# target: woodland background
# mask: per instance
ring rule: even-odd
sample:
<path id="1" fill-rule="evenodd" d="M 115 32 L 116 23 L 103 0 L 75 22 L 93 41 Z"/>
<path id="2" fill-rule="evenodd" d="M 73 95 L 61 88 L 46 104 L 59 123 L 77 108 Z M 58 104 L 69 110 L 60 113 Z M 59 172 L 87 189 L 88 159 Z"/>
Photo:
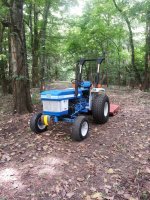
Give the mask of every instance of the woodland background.
<path id="1" fill-rule="evenodd" d="M 17 0 L 0 0 L 0 80 L 1 90 L 3 94 L 12 93 L 14 104 L 14 112 L 22 113 L 32 111 L 32 105 L 30 92 L 30 88 L 40 87 L 55 80 L 69 80 L 74 77 L 75 64 L 79 58 L 88 58 L 99 57 L 105 51 L 105 62 L 101 67 L 101 79 L 103 84 L 111 85 L 128 86 L 132 88 L 137 87 L 143 90 L 148 90 L 150 85 L 150 5 L 148 0 L 86 0 L 82 1 L 52 0 Z M 86 64 L 84 79 L 94 80 L 95 63 Z M 82 8 L 82 12 L 79 12 Z"/>

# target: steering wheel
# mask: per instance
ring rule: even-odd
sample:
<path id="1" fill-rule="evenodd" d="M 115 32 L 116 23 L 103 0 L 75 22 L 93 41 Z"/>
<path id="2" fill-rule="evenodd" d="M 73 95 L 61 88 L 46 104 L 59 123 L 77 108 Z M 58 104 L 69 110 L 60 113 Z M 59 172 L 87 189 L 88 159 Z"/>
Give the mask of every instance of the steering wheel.
<path id="1" fill-rule="evenodd" d="M 71 83 L 74 84 L 76 84 L 74 83 L 78 80 L 76 79 L 71 79 Z"/>
<path id="2" fill-rule="evenodd" d="M 73 84 L 75 84 L 76 81 L 78 81 L 78 84 L 80 87 L 83 81 L 79 81 L 76 79 L 72 79 L 71 82 Z"/>

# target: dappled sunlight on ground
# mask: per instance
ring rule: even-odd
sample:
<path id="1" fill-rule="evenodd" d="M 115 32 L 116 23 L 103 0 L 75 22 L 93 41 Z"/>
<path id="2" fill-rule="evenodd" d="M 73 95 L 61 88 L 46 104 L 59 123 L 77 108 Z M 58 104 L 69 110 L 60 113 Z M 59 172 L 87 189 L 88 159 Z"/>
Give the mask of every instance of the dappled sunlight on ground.
<path id="1" fill-rule="evenodd" d="M 7 168 L 5 169 L 0 171 L 0 178 L 1 182 L 7 182 L 16 180 L 16 177 L 18 177 L 18 172 L 12 168 Z"/>
<path id="2" fill-rule="evenodd" d="M 54 175 L 58 173 L 55 169 L 54 167 L 45 166 L 41 166 L 42 169 L 39 169 L 38 171 L 38 175 L 42 176 L 40 175 L 46 175 L 50 176 Z"/>
<path id="3" fill-rule="evenodd" d="M 3 195 L 3 192 L 6 193 L 4 192 L 6 188 L 7 192 L 8 195 L 10 193 L 8 192 L 14 189 L 17 189 L 19 192 L 19 190 L 23 190 L 25 186 L 23 184 L 21 180 L 21 176 L 18 170 L 17 170 L 13 168 L 6 168 L 0 171 L 0 188 L 2 188 L 1 191 Z"/>
<path id="4" fill-rule="evenodd" d="M 7 198 L 8 196 L 14 198 L 14 195 L 18 194 L 19 196 L 21 193 L 25 193 L 28 191 L 29 195 L 32 195 L 30 194 L 32 190 L 36 190 L 41 187 L 43 180 L 45 180 L 45 184 L 48 184 L 49 181 L 53 180 L 54 176 L 56 178 L 60 176 L 61 175 L 63 171 L 61 166 L 65 161 L 64 159 L 56 158 L 58 157 L 48 155 L 42 158 L 40 157 L 35 161 L 31 161 L 31 163 L 29 164 L 25 163 L 27 162 L 21 163 L 19 163 L 13 162 L 13 167 L 8 167 L 4 166 L 0 171 L 0 197 L 2 196 L 1 195 Z M 20 199 L 22 198 L 20 195 Z"/>
<path id="5" fill-rule="evenodd" d="M 45 164 L 53 166 L 61 164 L 63 161 L 59 158 L 48 156 L 46 157 L 45 157 L 41 159 L 43 162 L 43 164 Z"/>
<path id="6" fill-rule="evenodd" d="M 63 162 L 60 158 L 53 157 L 49 156 L 46 157 L 45 157 L 41 159 L 42 163 L 35 167 L 35 171 L 37 171 L 37 174 L 40 176 L 44 175 L 43 176 L 47 175 L 49 178 L 55 175 L 57 176 L 61 174 L 60 168 L 58 171 L 59 165 L 60 167 Z"/>

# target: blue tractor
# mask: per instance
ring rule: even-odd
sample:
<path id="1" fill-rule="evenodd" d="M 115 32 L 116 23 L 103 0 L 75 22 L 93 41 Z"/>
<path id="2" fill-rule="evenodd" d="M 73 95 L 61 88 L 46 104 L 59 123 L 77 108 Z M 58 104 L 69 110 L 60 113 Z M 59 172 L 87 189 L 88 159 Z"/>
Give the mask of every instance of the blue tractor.
<path id="1" fill-rule="evenodd" d="M 47 130 L 48 126 L 52 124 L 60 121 L 69 122 L 73 124 L 72 129 L 71 136 L 73 140 L 79 141 L 83 140 L 89 136 L 89 123 L 86 114 L 90 113 L 93 117 L 94 121 L 99 124 L 107 123 L 109 117 L 109 113 L 110 107 L 109 99 L 105 92 L 105 89 L 99 88 L 100 66 L 104 59 L 103 57 L 96 59 L 80 59 L 77 64 L 76 71 L 76 78 L 72 80 L 73 85 L 74 83 L 74 88 L 70 88 L 59 90 L 53 90 L 45 91 L 41 92 L 41 98 L 43 105 L 43 113 L 38 113 L 33 115 L 30 121 L 30 127 L 33 132 L 37 133 L 41 133 Z M 83 67 L 86 61 L 97 61 L 97 72 L 94 85 L 89 81 L 82 81 L 82 75 Z"/>

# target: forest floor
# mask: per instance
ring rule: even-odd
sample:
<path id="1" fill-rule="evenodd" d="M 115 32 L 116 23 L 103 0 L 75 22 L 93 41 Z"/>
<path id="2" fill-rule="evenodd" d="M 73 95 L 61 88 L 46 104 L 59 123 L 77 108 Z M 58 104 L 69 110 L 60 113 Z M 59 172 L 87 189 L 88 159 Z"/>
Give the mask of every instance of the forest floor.
<path id="1" fill-rule="evenodd" d="M 117 115 L 110 117 L 108 123 L 101 125 L 94 124 L 91 117 L 89 117 L 90 123 L 90 137 L 81 142 L 75 142 L 70 139 L 70 125 L 65 123 L 59 123 L 52 127 L 46 132 L 40 135 L 33 134 L 29 127 L 29 123 L 30 117 L 34 114 L 18 115 L 11 115 L 12 101 L 12 96 L 1 96 L 0 101 L 0 160 L 0 200 L 57 200 L 75 200 L 149 200 L 150 198 L 150 93 L 145 93 L 138 90 L 130 90 L 108 89 L 108 93 L 111 102 L 115 103 L 120 105 L 120 109 Z M 36 99 L 36 95 L 34 95 L 35 113 L 42 108 Z"/>

